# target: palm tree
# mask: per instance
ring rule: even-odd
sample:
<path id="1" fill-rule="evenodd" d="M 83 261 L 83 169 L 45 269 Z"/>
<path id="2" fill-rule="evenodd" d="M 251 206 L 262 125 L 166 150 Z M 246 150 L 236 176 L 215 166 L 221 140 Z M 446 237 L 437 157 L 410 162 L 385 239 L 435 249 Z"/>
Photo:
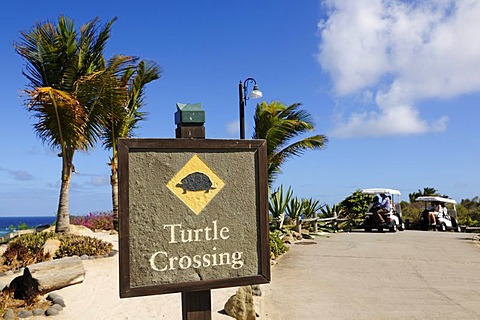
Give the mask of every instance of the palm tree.
<path id="1" fill-rule="evenodd" d="M 440 195 L 436 189 L 431 187 L 425 187 L 424 186 L 423 191 L 419 189 L 417 192 L 411 193 L 409 195 L 409 199 L 410 203 L 414 203 L 416 198 L 420 197 L 421 196 L 440 196 Z"/>
<path id="2" fill-rule="evenodd" d="M 273 182 L 278 174 L 281 173 L 281 165 L 289 158 L 295 156 L 300 156 L 305 151 L 309 149 L 322 149 L 328 141 L 327 137 L 323 135 L 316 135 L 298 140 L 292 143 L 291 140 L 308 131 L 314 131 L 314 126 L 311 115 L 305 110 L 299 109 L 301 103 L 296 103 L 287 107 L 286 105 L 278 101 L 274 101 L 269 104 L 263 102 L 257 105 L 254 120 L 255 121 L 253 139 L 267 139 L 268 179 L 270 185 Z"/>
<path id="3" fill-rule="evenodd" d="M 56 25 L 50 22 L 38 23 L 29 31 L 21 32 L 21 41 L 14 44 L 15 50 L 26 62 L 26 70 L 22 72 L 30 82 L 29 89 L 25 90 L 27 97 L 25 105 L 38 121 L 34 125 L 34 130 L 39 138 L 53 149 L 60 151 L 59 155 L 62 159 L 61 184 L 58 206 L 56 226 L 55 232 L 64 233 L 69 231 L 69 218 L 68 203 L 71 175 L 74 171 L 73 160 L 75 151 L 91 149 L 99 136 L 101 128 L 99 124 L 102 107 L 91 94 L 92 86 L 88 80 L 88 76 L 105 68 L 105 61 L 103 57 L 103 51 L 110 34 L 111 26 L 116 19 L 112 19 L 102 27 L 98 26 L 98 19 L 94 19 L 81 27 L 79 32 L 75 31 L 73 20 L 61 15 Z"/>
<path id="4" fill-rule="evenodd" d="M 112 155 L 108 164 L 111 168 L 112 205 L 113 209 L 114 225 L 118 231 L 118 161 L 117 146 L 120 138 L 129 138 L 133 136 L 133 131 L 137 126 L 138 122 L 145 119 L 146 113 L 139 111 L 144 104 L 144 91 L 145 85 L 154 80 L 160 78 L 160 68 L 156 63 L 152 62 L 141 61 L 135 65 L 137 59 L 130 57 L 120 56 L 116 56 L 108 62 L 109 70 L 106 75 L 111 81 L 99 80 L 105 83 L 113 83 L 116 88 L 121 91 L 121 94 L 115 96 L 109 103 L 110 111 L 105 117 L 102 122 L 103 127 L 102 138 L 104 148 L 112 150 Z"/>

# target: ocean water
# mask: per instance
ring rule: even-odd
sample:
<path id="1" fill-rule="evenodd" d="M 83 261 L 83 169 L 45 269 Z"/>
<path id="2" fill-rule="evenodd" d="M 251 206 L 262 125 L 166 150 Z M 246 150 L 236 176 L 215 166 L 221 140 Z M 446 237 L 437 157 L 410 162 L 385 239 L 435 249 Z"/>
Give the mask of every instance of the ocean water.
<path id="1" fill-rule="evenodd" d="M 38 226 L 45 225 L 49 225 L 53 224 L 56 220 L 56 216 L 26 216 L 20 217 L 22 216 L 16 217 L 0 217 L 0 237 L 11 232 L 11 225 L 15 229 L 20 225 L 24 223 L 30 228 L 34 228 Z"/>

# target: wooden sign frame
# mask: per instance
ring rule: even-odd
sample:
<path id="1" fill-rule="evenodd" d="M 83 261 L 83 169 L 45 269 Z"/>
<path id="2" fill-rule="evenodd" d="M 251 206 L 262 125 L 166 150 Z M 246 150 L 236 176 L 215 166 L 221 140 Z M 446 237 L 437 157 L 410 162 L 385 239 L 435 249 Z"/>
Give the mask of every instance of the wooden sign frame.
<path id="1" fill-rule="evenodd" d="M 120 139 L 118 146 L 119 198 L 119 288 L 121 298 L 180 292 L 192 292 L 227 287 L 267 283 L 270 282 L 270 261 L 268 215 L 268 191 L 266 140 L 231 140 L 209 139 Z M 130 281 L 131 273 L 130 261 L 132 252 L 130 252 L 132 239 L 130 233 L 130 202 L 129 195 L 132 187 L 130 180 L 129 155 L 133 152 L 187 152 L 210 153 L 235 152 L 251 152 L 255 160 L 255 174 L 256 220 L 257 226 L 252 232 L 257 232 L 257 249 L 258 271 L 256 275 L 237 277 L 162 284 L 155 284 L 143 286 L 132 286 Z"/>

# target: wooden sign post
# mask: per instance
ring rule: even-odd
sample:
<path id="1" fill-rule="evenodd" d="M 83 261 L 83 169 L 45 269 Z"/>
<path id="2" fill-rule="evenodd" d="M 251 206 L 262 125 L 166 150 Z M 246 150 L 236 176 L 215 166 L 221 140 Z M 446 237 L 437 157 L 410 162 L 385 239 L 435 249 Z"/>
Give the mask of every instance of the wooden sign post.
<path id="1" fill-rule="evenodd" d="M 205 130 L 204 123 L 205 119 L 204 112 L 196 106 L 177 104 L 177 111 L 175 115 L 175 121 L 177 126 L 176 131 L 176 138 L 182 138 L 205 139 Z M 211 320 L 211 290 L 203 290 L 201 291 L 183 291 L 181 295 L 182 301 L 182 320 Z"/>

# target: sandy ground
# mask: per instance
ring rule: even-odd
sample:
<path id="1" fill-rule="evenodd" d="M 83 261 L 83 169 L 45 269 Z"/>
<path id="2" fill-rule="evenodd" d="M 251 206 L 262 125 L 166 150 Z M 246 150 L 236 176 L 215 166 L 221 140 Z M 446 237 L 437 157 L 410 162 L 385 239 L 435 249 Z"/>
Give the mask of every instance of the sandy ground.
<path id="1" fill-rule="evenodd" d="M 182 318 L 181 299 L 181 294 L 170 294 L 151 296 L 120 299 L 119 295 L 118 264 L 118 254 L 113 257 L 84 261 L 84 267 L 87 272 L 83 283 L 64 288 L 56 292 L 64 298 L 67 307 L 55 319 L 59 320 L 110 319 L 168 319 L 177 320 Z M 226 289 L 212 290 L 212 319 L 233 319 L 220 313 L 229 297 L 234 294 L 237 288 L 228 288 Z M 112 235 L 95 233 L 96 236 L 113 243 L 116 250 L 118 250 L 118 236 Z"/>
<path id="2" fill-rule="evenodd" d="M 177 320 L 182 318 L 181 299 L 181 293 L 119 299 L 119 273 L 118 254 L 112 257 L 82 261 L 86 272 L 85 279 L 82 283 L 63 288 L 54 292 L 62 296 L 67 305 L 57 316 L 51 318 L 57 320 L 78 320 L 93 319 L 97 320 L 156 319 Z M 223 313 L 224 303 L 237 291 L 238 287 L 211 290 L 212 319 L 233 319 Z M 79 233 L 100 238 L 105 241 L 113 243 L 114 249 L 118 251 L 118 235 L 111 235 L 106 232 L 95 232 L 85 231 Z M 256 311 L 261 315 L 262 301 L 263 297 L 255 297 Z M 29 319 L 43 318 L 45 317 L 32 317 Z"/>
<path id="3" fill-rule="evenodd" d="M 118 254 L 113 257 L 84 261 L 86 275 L 83 283 L 71 286 L 57 291 L 65 300 L 67 306 L 59 315 L 54 317 L 55 320 L 81 320 L 90 319 L 94 320 L 127 319 L 143 320 L 148 319 L 166 319 L 177 320 L 181 319 L 181 294 L 173 294 L 121 299 L 119 298 L 118 277 Z M 309 266 L 314 266 L 319 252 L 307 254 L 307 249 L 326 250 L 319 245 L 310 247 L 298 246 L 293 246 L 291 252 L 281 257 L 276 265 L 271 267 L 272 280 L 270 284 L 261 285 L 263 296 L 254 298 L 256 311 L 260 319 L 268 319 L 277 320 L 284 319 L 293 306 L 294 310 L 299 310 L 299 303 L 303 303 L 303 307 L 309 316 L 302 319 L 318 319 L 315 311 L 332 305 L 332 301 L 328 300 L 324 306 L 316 297 L 319 293 L 330 295 L 315 276 L 308 278 L 309 273 L 303 275 L 305 281 L 309 281 L 303 290 L 299 290 L 299 283 L 301 276 L 298 272 Z M 222 313 L 225 303 L 236 291 L 238 287 L 216 289 L 211 291 L 212 319 L 234 319 Z M 102 232 L 97 232 L 92 235 L 113 243 L 115 249 L 118 249 L 118 236 Z M 319 271 L 314 267 L 311 271 L 315 274 Z M 293 304 L 285 303 L 285 301 L 292 302 Z"/>

